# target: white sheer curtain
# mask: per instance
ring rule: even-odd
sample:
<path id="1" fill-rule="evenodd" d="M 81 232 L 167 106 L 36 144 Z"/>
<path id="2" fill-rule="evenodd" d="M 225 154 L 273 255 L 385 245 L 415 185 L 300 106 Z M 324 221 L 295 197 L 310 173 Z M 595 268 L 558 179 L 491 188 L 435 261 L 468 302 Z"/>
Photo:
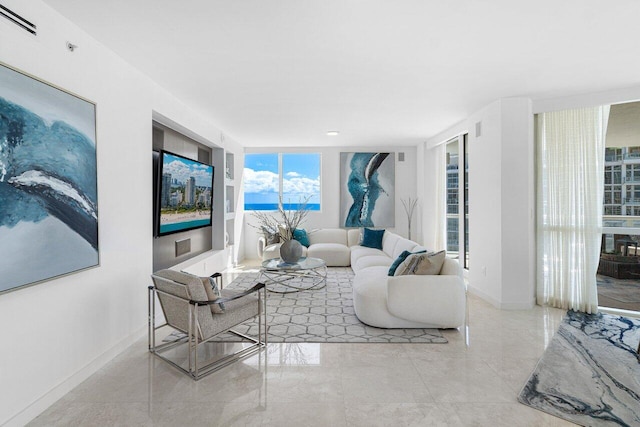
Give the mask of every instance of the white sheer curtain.
<path id="1" fill-rule="evenodd" d="M 435 171 L 436 179 L 435 186 L 436 190 L 435 211 L 435 216 L 434 220 L 436 225 L 436 233 L 434 239 L 434 250 L 442 250 L 447 248 L 446 243 L 446 227 L 447 223 L 446 214 L 446 203 L 447 191 L 446 187 L 447 183 L 446 178 L 446 143 L 442 143 L 432 148 L 435 162 Z"/>
<path id="2" fill-rule="evenodd" d="M 609 107 L 595 107 L 538 114 L 537 130 L 537 195 L 538 217 L 537 221 L 538 259 L 537 302 L 542 304 L 594 314 L 598 308 L 596 275 L 599 258 L 602 229 L 602 206 L 604 179 L 604 145 Z"/>

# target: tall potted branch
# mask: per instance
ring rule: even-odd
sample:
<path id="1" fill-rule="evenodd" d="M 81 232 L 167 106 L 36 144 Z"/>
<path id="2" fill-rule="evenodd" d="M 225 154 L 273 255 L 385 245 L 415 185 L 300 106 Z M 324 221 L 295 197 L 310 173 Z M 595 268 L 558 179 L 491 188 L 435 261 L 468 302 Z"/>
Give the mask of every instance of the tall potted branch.
<path id="1" fill-rule="evenodd" d="M 413 214 L 417 204 L 418 199 L 413 199 L 410 197 L 408 197 L 408 200 L 401 200 L 407 217 L 408 225 L 408 239 L 411 240 L 412 238 L 412 226 L 411 228 Z"/>

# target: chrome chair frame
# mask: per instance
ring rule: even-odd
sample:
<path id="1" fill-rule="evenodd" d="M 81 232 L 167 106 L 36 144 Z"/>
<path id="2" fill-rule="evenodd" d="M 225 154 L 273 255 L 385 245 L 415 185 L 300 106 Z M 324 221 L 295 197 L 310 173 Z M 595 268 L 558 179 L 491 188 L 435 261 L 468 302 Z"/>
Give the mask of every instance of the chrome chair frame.
<path id="1" fill-rule="evenodd" d="M 149 335 L 148 348 L 151 353 L 192 378 L 197 380 L 235 362 L 258 352 L 267 346 L 266 288 L 265 283 L 258 283 L 250 289 L 231 297 L 220 298 L 213 301 L 208 300 L 200 301 L 183 298 L 160 290 L 153 286 L 148 286 L 148 329 Z M 223 304 L 249 295 L 257 292 L 258 302 L 258 332 L 257 339 L 230 329 L 222 330 L 208 337 L 198 340 L 202 332 L 198 318 L 198 306 L 210 306 L 214 304 Z M 204 365 L 199 364 L 197 350 L 199 345 L 204 344 L 224 332 L 229 332 L 244 339 L 252 344 L 248 347 L 222 357 Z M 166 322 L 160 325 L 156 325 L 156 316 L 155 301 L 158 293 L 188 303 L 188 330 L 184 330 Z M 156 330 L 168 326 L 187 335 L 188 353 L 188 370 L 162 354 L 164 352 L 186 342 L 184 337 L 156 346 Z M 152 278 L 158 278 L 162 280 L 171 280 L 160 276 L 152 275 Z M 222 275 L 218 272 L 213 277 Z M 211 314 L 215 316 L 225 315 L 221 314 Z"/>

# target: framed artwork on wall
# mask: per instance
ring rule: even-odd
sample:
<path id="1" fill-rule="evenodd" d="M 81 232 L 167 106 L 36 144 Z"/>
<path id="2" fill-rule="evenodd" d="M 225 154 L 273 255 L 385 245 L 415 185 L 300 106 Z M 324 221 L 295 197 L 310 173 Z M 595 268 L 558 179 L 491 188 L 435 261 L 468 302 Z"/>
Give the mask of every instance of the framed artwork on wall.
<path id="1" fill-rule="evenodd" d="M 342 152 L 340 156 L 340 180 L 341 184 L 340 201 L 340 220 L 343 227 L 395 227 L 395 153 L 348 153 Z"/>
<path id="2" fill-rule="evenodd" d="M 0 63 L 0 293 L 6 292 L 99 265 L 97 168 L 96 149 L 96 104 Z"/>

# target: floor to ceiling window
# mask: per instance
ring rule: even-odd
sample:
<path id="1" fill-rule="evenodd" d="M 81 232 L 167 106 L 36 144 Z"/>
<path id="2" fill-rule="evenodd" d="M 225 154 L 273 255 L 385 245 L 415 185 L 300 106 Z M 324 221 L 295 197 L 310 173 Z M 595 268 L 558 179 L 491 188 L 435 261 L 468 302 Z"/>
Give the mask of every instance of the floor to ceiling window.
<path id="1" fill-rule="evenodd" d="M 448 255 L 459 259 L 460 263 L 464 268 L 468 268 L 469 254 L 469 220 L 468 187 L 469 180 L 468 171 L 468 156 L 467 135 L 463 135 L 446 142 L 446 238 L 447 242 L 446 246 Z M 463 187 L 458 183 L 463 182 Z"/>
<path id="2" fill-rule="evenodd" d="M 607 106 L 588 107 L 539 114 L 536 119 L 538 234 L 538 303 L 589 312 L 596 309 L 612 309 L 640 312 L 640 102 Z"/>
<path id="3" fill-rule="evenodd" d="M 605 145 L 603 216 L 603 231 L 597 280 L 598 288 L 598 302 L 600 307 L 636 311 L 640 311 L 640 125 L 640 103 L 611 105 Z"/>
<path id="4" fill-rule="evenodd" d="M 609 106 L 594 106 L 566 110 L 545 112 L 538 114 L 535 121 L 537 224 L 537 278 L 536 295 L 538 304 L 588 313 L 595 313 L 598 309 L 597 280 L 596 273 L 598 268 L 602 222 L 602 205 L 604 189 L 604 162 L 605 140 L 609 110 Z"/>

